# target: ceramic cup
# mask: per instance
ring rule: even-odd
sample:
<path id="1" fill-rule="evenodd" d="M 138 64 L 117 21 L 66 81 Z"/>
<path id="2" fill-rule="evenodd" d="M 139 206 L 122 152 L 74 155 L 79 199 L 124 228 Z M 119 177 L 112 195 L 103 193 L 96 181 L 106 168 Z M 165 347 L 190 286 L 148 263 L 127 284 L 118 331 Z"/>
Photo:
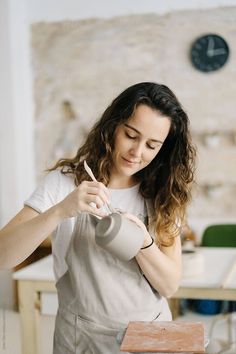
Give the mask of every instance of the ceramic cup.
<path id="1" fill-rule="evenodd" d="M 132 259 L 138 252 L 143 245 L 144 241 L 144 233 L 142 229 L 134 222 L 130 220 L 124 216 L 118 213 L 113 213 L 103 218 L 97 223 L 95 231 L 95 240 L 98 245 L 106 250 L 111 253 L 118 258 L 123 261 L 128 261 Z"/>

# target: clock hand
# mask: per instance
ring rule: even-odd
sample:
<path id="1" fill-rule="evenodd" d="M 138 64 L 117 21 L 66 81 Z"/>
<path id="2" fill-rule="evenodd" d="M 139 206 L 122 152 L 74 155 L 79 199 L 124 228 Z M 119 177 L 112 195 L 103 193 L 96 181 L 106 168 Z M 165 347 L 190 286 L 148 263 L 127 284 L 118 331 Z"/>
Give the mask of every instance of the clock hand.
<path id="1" fill-rule="evenodd" d="M 221 55 L 226 54 L 226 50 L 223 48 L 220 48 L 213 50 L 212 55 L 213 56 Z"/>
<path id="2" fill-rule="evenodd" d="M 207 52 L 207 56 L 211 57 L 213 55 L 214 47 L 214 41 L 212 37 L 208 38 L 208 43 Z"/>

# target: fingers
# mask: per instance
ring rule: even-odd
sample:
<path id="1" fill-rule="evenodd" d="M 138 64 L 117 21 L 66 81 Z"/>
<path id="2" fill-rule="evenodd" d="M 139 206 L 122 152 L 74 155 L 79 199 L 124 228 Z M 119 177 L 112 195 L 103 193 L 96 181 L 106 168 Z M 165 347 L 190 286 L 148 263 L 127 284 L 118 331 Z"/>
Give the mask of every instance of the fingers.
<path id="1" fill-rule="evenodd" d="M 108 189 L 104 184 L 100 182 L 90 181 L 83 181 L 80 185 L 81 188 L 85 189 L 92 188 L 90 189 L 94 188 L 93 191 L 97 191 L 103 193 L 109 198 L 110 194 Z"/>
<path id="2" fill-rule="evenodd" d="M 103 211 L 99 210 L 105 203 L 109 203 L 109 193 L 108 189 L 103 183 L 91 181 L 84 181 L 77 187 L 78 196 L 82 210 L 99 216 L 103 217 L 107 215 L 108 214 Z"/>
<path id="3" fill-rule="evenodd" d="M 123 215 L 130 220 L 134 222 L 145 232 L 147 232 L 146 226 L 145 225 L 139 218 L 132 214 L 128 213 L 124 213 Z"/>
<path id="4" fill-rule="evenodd" d="M 86 202 L 89 203 L 94 202 L 99 209 L 104 203 L 109 203 L 109 192 L 107 188 L 106 188 L 104 184 L 97 182 L 89 182 L 85 181 L 81 183 L 80 188 L 81 192 L 85 195 Z"/>
<path id="5" fill-rule="evenodd" d="M 101 183 L 97 182 L 92 182 L 84 181 L 76 188 L 63 199 L 58 205 L 64 218 L 76 217 L 79 213 L 84 212 L 88 212 L 98 216 L 103 217 L 108 214 L 103 211 L 99 209 L 106 203 L 108 203 L 109 197 L 108 198 L 109 192 L 105 185 Z M 93 202 L 94 207 L 90 205 Z"/>
<path id="6" fill-rule="evenodd" d="M 79 186 L 78 188 L 82 191 L 88 194 L 97 195 L 99 195 L 102 200 L 104 200 L 104 202 L 109 202 L 109 198 L 110 196 L 108 188 L 102 183 L 98 182 L 93 182 L 95 181 L 90 182 L 86 181 L 83 181 Z"/>
<path id="7" fill-rule="evenodd" d="M 107 204 L 106 200 L 102 199 L 99 195 L 86 194 L 84 198 L 84 202 L 87 204 L 89 204 L 93 203 L 97 208 L 101 208 L 106 202 Z"/>
<path id="8" fill-rule="evenodd" d="M 91 197 L 96 199 L 91 201 L 94 201 L 97 205 L 96 198 L 97 196 L 102 202 L 103 203 L 109 203 L 109 198 L 107 194 L 104 190 L 105 189 L 100 189 L 96 187 L 87 187 L 86 192 L 87 196 Z"/>
<path id="9" fill-rule="evenodd" d="M 132 214 L 126 213 L 123 214 L 123 215 L 130 220 L 136 223 L 142 230 L 144 232 L 145 238 L 143 246 L 146 246 L 150 241 L 151 236 L 148 231 L 145 225 L 139 218 Z"/>

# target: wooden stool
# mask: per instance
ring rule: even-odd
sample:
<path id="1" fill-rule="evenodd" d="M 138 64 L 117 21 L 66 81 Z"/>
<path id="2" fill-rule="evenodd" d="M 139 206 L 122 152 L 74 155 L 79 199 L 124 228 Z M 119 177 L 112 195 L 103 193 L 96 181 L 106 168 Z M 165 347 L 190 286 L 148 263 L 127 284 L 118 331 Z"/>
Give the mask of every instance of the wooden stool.
<path id="1" fill-rule="evenodd" d="M 184 322 L 171 321 L 169 322 L 130 322 L 128 326 L 121 345 L 120 350 L 121 351 L 136 353 L 205 353 L 204 342 L 204 328 L 202 323 Z"/>

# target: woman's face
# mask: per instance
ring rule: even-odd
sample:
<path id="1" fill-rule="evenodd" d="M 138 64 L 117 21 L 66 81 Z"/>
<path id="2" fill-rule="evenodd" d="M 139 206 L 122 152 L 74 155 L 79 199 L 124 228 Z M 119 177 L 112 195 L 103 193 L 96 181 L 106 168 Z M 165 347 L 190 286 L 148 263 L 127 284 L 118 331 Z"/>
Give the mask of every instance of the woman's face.
<path id="1" fill-rule="evenodd" d="M 113 156 L 113 163 L 114 163 L 109 186 L 126 187 L 132 186 L 134 182 L 132 176 L 139 171 L 147 166 L 155 157 L 158 153 L 168 134 L 171 125 L 170 118 L 162 115 L 157 111 L 144 104 L 140 104 L 137 108 L 132 116 L 123 124 L 117 127 L 115 134 L 115 142 Z"/>

